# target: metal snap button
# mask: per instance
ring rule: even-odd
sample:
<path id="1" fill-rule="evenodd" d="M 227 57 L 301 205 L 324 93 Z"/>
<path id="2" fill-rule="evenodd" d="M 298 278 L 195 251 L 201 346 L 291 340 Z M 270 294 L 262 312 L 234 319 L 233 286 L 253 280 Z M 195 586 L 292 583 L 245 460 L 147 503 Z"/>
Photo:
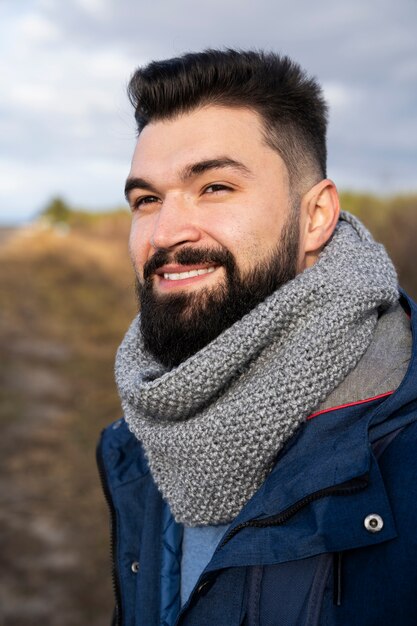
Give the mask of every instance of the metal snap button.
<path id="1" fill-rule="evenodd" d="M 384 525 L 384 524 L 383 520 L 381 516 L 377 514 L 370 514 L 365 518 L 364 523 L 366 530 L 372 533 L 376 533 L 381 531 Z"/>
<path id="2" fill-rule="evenodd" d="M 133 561 L 131 565 L 131 571 L 136 574 L 139 570 L 139 562 L 137 561 Z"/>
<path id="3" fill-rule="evenodd" d="M 197 590 L 197 593 L 201 595 L 205 595 L 209 590 L 210 584 L 210 580 L 206 580 L 200 584 Z"/>

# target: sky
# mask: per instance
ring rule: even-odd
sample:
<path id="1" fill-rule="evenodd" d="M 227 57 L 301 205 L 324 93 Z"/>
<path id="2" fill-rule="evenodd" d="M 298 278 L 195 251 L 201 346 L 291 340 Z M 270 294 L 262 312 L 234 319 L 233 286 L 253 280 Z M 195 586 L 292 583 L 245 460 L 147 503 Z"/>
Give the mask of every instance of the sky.
<path id="1" fill-rule="evenodd" d="M 124 205 L 123 189 L 135 143 L 134 115 L 126 95 L 126 85 L 135 68 L 150 61 L 210 47 L 262 48 L 289 55 L 320 81 L 330 106 L 328 141 L 328 174 L 340 188 L 388 194 L 417 190 L 417 0 L 353 0 L 346 2 L 331 0 L 210 0 L 206 3 L 185 0 L 0 0 L 0 224 L 23 223 L 32 219 L 55 196 L 60 196 L 73 206 L 95 210 Z"/>

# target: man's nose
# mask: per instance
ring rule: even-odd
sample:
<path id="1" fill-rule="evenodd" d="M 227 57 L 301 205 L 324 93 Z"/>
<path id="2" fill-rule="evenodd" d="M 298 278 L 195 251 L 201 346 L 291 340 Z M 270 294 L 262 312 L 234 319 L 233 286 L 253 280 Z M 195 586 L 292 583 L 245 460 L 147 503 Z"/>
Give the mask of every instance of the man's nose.
<path id="1" fill-rule="evenodd" d="M 159 211 L 156 217 L 154 227 L 151 234 L 150 243 L 155 248 L 170 248 L 185 243 L 198 241 L 201 237 L 201 232 L 197 224 L 196 213 L 190 200 L 183 194 L 174 194 L 171 196 L 167 196 L 162 203 Z"/>

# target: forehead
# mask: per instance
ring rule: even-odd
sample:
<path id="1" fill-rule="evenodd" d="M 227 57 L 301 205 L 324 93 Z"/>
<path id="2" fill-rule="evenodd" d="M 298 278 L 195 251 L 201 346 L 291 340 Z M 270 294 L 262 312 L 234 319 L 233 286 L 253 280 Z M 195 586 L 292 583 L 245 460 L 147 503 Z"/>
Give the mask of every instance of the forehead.
<path id="1" fill-rule="evenodd" d="M 261 167 L 269 160 L 274 159 L 277 167 L 286 169 L 280 156 L 266 144 L 261 120 L 257 112 L 244 108 L 213 106 L 206 106 L 168 120 L 157 121 L 147 125 L 139 136 L 133 156 L 131 171 L 131 175 L 158 175 L 165 176 L 172 174 L 191 163 L 227 155 L 230 158 L 242 162 L 250 169 Z"/>

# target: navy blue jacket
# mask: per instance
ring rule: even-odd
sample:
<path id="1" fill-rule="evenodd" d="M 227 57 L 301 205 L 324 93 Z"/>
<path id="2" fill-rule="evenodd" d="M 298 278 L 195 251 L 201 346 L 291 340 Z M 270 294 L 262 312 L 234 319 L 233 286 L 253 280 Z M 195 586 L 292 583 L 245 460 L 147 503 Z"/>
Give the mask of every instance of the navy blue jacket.
<path id="1" fill-rule="evenodd" d="M 412 358 L 402 383 L 394 393 L 322 412 L 306 422 L 278 455 L 274 468 L 262 486 L 233 522 L 198 581 L 187 603 L 180 612 L 178 589 L 182 527 L 175 523 L 152 478 L 141 445 L 129 431 L 123 419 L 103 431 L 97 454 L 100 472 L 112 519 L 113 574 L 116 598 L 114 624 L 128 626 L 255 626 L 415 626 L 417 622 L 417 343 L 415 337 L 417 326 L 417 306 L 404 294 L 401 302 L 410 314 L 413 336 Z"/>

